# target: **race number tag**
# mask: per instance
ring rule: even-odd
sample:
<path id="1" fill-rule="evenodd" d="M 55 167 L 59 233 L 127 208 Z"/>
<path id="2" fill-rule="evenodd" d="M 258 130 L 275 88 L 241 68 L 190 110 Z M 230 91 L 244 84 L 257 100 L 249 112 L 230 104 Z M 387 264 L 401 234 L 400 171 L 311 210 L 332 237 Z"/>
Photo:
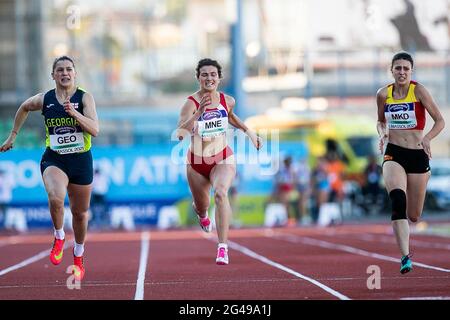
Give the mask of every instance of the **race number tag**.
<path id="1" fill-rule="evenodd" d="M 64 126 L 66 127 L 55 127 L 53 134 L 50 134 L 50 148 L 56 152 L 60 154 L 65 154 L 76 153 L 84 150 L 85 145 L 84 142 L 83 131 L 78 131 L 76 127 Z"/>
<path id="2" fill-rule="evenodd" d="M 411 129 L 417 127 L 417 121 L 414 109 L 414 103 L 401 103 L 399 104 L 389 104 L 385 106 L 385 115 L 388 125 L 388 129 Z"/>
<path id="3" fill-rule="evenodd" d="M 202 119 L 198 121 L 198 129 L 199 135 L 203 138 L 210 138 L 220 136 L 225 134 L 227 130 L 228 126 L 228 118 L 226 115 L 224 116 L 220 110 L 213 110 L 211 111 L 203 112 Z"/>

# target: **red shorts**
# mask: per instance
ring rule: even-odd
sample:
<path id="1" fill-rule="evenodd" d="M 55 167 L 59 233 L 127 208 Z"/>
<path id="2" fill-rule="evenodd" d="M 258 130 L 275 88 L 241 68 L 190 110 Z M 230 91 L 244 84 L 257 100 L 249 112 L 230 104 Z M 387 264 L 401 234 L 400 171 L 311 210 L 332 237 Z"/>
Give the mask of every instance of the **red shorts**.
<path id="1" fill-rule="evenodd" d="M 209 157 L 204 157 L 198 156 L 192 153 L 190 149 L 188 152 L 188 162 L 195 171 L 201 174 L 208 179 L 210 175 L 211 170 L 215 167 L 215 165 L 234 154 L 229 145 L 220 152 L 213 156 Z"/>
<path id="2" fill-rule="evenodd" d="M 294 188 L 294 186 L 292 184 L 288 183 L 281 183 L 279 186 L 279 190 L 285 192 L 291 192 Z"/>

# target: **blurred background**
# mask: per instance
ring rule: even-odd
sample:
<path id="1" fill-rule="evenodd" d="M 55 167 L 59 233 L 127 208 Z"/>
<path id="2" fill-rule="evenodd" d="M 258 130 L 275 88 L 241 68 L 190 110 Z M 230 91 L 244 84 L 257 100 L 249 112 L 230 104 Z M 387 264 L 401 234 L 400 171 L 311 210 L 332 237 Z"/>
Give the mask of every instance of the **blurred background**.
<path id="1" fill-rule="evenodd" d="M 94 182 L 91 228 L 151 226 L 166 228 L 192 225 L 196 221 L 190 206 L 191 198 L 186 180 L 183 161 L 187 146 L 173 139 L 180 109 L 187 96 L 199 89 L 194 70 L 199 59 L 208 57 L 218 60 L 224 68 L 221 90 L 234 96 L 237 102 L 235 112 L 251 127 L 267 138 L 265 148 L 258 155 L 240 133 L 234 133 L 230 141 L 239 158 L 237 180 L 230 193 L 234 213 L 233 227 L 264 225 L 312 225 L 389 217 L 389 206 L 380 172 L 381 157 L 377 150 L 375 94 L 378 88 L 391 82 L 390 65 L 393 54 L 401 49 L 411 52 L 415 60 L 414 79 L 424 84 L 432 94 L 449 126 L 450 117 L 450 0 L 282 0 L 276 1 L 259 0 L 0 0 L 0 139 L 6 139 L 11 129 L 16 110 L 27 97 L 54 88 L 50 67 L 57 56 L 68 55 L 74 58 L 77 75 L 77 84 L 93 94 L 96 100 L 101 132 L 93 141 L 96 174 Z M 17 138 L 14 150 L 0 155 L 0 227 L 21 229 L 52 226 L 39 167 L 45 134 L 42 116 L 36 112 L 31 114 Z M 450 212 L 450 133 L 446 128 L 433 142 L 432 178 L 429 183 L 425 211 L 438 217 Z M 321 219 L 321 212 L 338 212 L 336 216 Z M 426 130 L 433 122 L 428 118 Z"/>

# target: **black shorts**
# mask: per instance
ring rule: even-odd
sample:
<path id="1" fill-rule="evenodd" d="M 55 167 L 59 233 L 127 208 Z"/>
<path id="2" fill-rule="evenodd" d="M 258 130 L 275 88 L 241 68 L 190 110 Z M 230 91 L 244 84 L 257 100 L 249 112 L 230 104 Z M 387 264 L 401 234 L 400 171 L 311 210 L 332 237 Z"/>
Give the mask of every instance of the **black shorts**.
<path id="1" fill-rule="evenodd" d="M 399 163 L 404 169 L 407 174 L 418 174 L 425 173 L 430 171 L 429 159 L 427 154 L 425 153 L 423 149 L 410 149 L 389 143 L 388 144 L 385 152 L 383 164 L 388 161 L 393 161 Z"/>
<path id="2" fill-rule="evenodd" d="M 41 175 L 48 166 L 55 166 L 62 170 L 68 177 L 70 183 L 81 185 L 88 185 L 92 183 L 93 179 L 93 160 L 91 150 L 81 153 L 67 154 L 61 155 L 47 147 L 40 161 Z"/>

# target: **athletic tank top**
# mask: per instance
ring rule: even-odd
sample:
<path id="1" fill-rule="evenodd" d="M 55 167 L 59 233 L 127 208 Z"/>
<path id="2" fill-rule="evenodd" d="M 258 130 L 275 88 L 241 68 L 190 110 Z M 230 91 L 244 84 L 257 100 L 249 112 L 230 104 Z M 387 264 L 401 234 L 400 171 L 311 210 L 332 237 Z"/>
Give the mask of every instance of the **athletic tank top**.
<path id="1" fill-rule="evenodd" d="M 60 154 L 82 153 L 91 149 L 91 135 L 88 133 L 83 131 L 77 120 L 70 116 L 66 113 L 63 106 L 58 101 L 56 97 L 56 90 L 52 89 L 45 94 L 42 111 L 44 118 L 46 133 L 46 147 L 47 147 Z M 74 94 L 70 99 L 70 101 L 74 106 L 75 110 L 83 114 L 83 106 L 82 99 L 85 92 L 82 88 L 78 88 Z"/>
<path id="2" fill-rule="evenodd" d="M 220 93 L 220 104 L 216 107 L 210 108 L 206 108 L 205 110 L 199 118 L 197 122 L 198 124 L 198 134 L 204 139 L 216 137 L 226 134 L 228 127 L 228 108 L 226 102 L 224 93 Z M 197 110 L 200 106 L 199 101 L 198 103 L 192 95 L 187 98 L 191 100 L 195 103 Z"/>
<path id="3" fill-rule="evenodd" d="M 390 84 L 387 88 L 387 96 L 384 111 L 387 124 L 389 129 L 394 130 L 402 130 L 406 129 L 411 130 L 423 130 L 425 126 L 425 109 L 421 102 L 415 96 L 414 92 L 417 82 L 413 81 L 410 81 L 407 96 L 403 99 L 398 100 L 393 98 L 393 92 L 394 84 Z"/>

